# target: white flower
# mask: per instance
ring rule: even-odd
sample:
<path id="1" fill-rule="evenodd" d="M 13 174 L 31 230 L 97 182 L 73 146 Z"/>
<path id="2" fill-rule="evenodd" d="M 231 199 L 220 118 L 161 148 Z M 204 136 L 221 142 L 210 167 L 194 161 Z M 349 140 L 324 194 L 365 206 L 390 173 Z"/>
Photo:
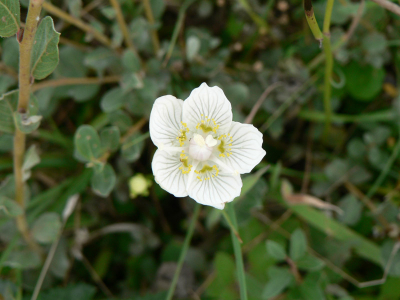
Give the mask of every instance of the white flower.
<path id="1" fill-rule="evenodd" d="M 219 87 L 209 87 L 205 82 L 198 88 L 194 89 L 185 101 L 181 100 L 169 95 L 156 99 L 150 115 L 150 135 L 153 142 L 158 148 L 151 163 L 156 182 L 164 189 L 177 197 L 189 196 L 199 203 L 223 209 L 226 203 L 231 201 L 240 194 L 242 186 L 240 174 L 248 173 L 259 163 L 266 153 L 262 148 L 262 134 L 252 125 L 239 123 L 232 121 L 232 111 L 230 102 Z"/>

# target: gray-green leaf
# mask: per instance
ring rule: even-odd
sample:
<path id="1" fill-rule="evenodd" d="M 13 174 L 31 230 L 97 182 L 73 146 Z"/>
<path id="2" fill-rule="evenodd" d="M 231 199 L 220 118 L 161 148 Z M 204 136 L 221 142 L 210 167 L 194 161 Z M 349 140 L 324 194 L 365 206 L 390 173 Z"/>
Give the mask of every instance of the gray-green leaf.
<path id="1" fill-rule="evenodd" d="M 87 161 L 91 161 L 100 157 L 102 153 L 101 144 L 100 138 L 97 132 L 92 126 L 88 125 L 83 125 L 78 128 L 75 134 L 74 140 L 75 146 L 75 150 L 79 153 L 81 157 L 86 159 Z"/>
<path id="2" fill-rule="evenodd" d="M 22 168 L 24 174 L 23 175 L 23 176 L 25 182 L 30 177 L 31 173 L 31 169 L 40 162 L 40 158 L 37 152 L 36 146 L 34 145 L 32 145 L 25 154 L 24 161 Z"/>
<path id="3" fill-rule="evenodd" d="M 20 131 L 26 134 L 28 134 L 34 131 L 40 126 L 40 121 L 41 123 L 42 116 L 35 115 L 31 116 L 29 114 L 25 113 L 15 112 L 14 115 L 15 124 Z"/>
<path id="4" fill-rule="evenodd" d="M 262 294 L 262 299 L 266 299 L 264 300 L 270 299 L 280 294 L 284 289 L 290 285 L 293 280 L 293 276 L 290 272 L 289 270 L 283 268 L 271 267 L 269 271 L 269 275 L 270 279 L 268 283 L 265 287 Z"/>
<path id="5" fill-rule="evenodd" d="M 16 34 L 20 27 L 20 6 L 18 0 L 0 0 L 0 37 L 8 37 L 12 36 Z"/>
<path id="6" fill-rule="evenodd" d="M 116 176 L 114 171 L 111 165 L 107 163 L 101 171 L 95 170 L 91 180 L 91 186 L 94 192 L 100 196 L 106 197 L 110 194 L 114 187 L 116 183 Z"/>
<path id="7" fill-rule="evenodd" d="M 53 212 L 49 212 L 41 215 L 35 222 L 32 229 L 32 234 L 34 239 L 39 242 L 45 244 L 52 243 L 56 239 L 61 227 L 61 221 L 60 217 L 57 213 Z"/>
<path id="8" fill-rule="evenodd" d="M 123 90 L 120 88 L 113 88 L 105 94 L 101 100 L 100 104 L 101 108 L 104 112 L 111 112 L 116 110 L 122 107 L 125 101 L 125 96 L 124 98 Z"/>
<path id="9" fill-rule="evenodd" d="M 58 64 L 59 60 L 59 55 L 58 46 L 60 33 L 55 30 L 54 25 L 52 18 L 48 16 L 43 19 L 40 23 L 37 30 L 32 51 L 31 68 L 31 73 L 35 79 L 43 79 L 52 73 Z"/>
<path id="10" fill-rule="evenodd" d="M 101 141 L 103 148 L 110 151 L 114 151 L 118 149 L 119 146 L 120 134 L 119 128 L 116 126 L 112 126 L 105 128 L 101 131 L 100 135 L 101 137 Z"/>
<path id="11" fill-rule="evenodd" d="M 13 200 L 5 196 L 0 196 L 0 211 L 4 211 L 5 214 L 11 217 L 15 217 L 23 213 L 23 211 L 21 207 Z"/>
<path id="12" fill-rule="evenodd" d="M 266 246 L 268 254 L 275 259 L 279 261 L 285 260 L 286 256 L 286 253 L 284 248 L 278 243 L 274 241 L 270 240 L 269 239 L 266 243 Z"/>
<path id="13" fill-rule="evenodd" d="M 16 109 L 17 109 L 18 101 L 18 91 L 11 91 L 11 92 L 4 94 L 0 97 L 0 131 L 9 133 L 13 133 L 15 129 L 13 114 Z"/>
<path id="14" fill-rule="evenodd" d="M 296 229 L 291 236 L 290 241 L 290 257 L 295 261 L 299 259 L 305 255 L 307 248 L 307 241 L 304 232 L 300 229 Z"/>
<path id="15" fill-rule="evenodd" d="M 147 134 L 137 135 L 139 134 L 134 134 L 128 137 L 121 147 L 122 155 L 127 161 L 132 162 L 136 161 L 139 158 L 143 148 L 144 144 L 144 140 L 149 137 L 149 136 L 148 132 Z"/>

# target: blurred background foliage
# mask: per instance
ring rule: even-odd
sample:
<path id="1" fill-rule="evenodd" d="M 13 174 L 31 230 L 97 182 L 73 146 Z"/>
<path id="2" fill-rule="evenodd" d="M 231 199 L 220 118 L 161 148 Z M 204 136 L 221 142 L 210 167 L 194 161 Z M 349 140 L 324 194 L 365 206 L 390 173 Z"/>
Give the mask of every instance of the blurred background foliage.
<path id="1" fill-rule="evenodd" d="M 32 85 L 39 115 L 43 116 L 40 127 L 28 136 L 28 151 L 25 158 L 27 218 L 34 238 L 46 254 L 54 241 L 60 239 L 38 300 L 143 299 L 150 300 L 165 299 L 195 203 L 190 198 L 176 198 L 161 189 L 153 180 L 151 162 L 155 147 L 149 138 L 148 119 L 153 102 L 158 97 L 169 93 L 183 100 L 202 82 L 222 87 L 232 104 L 235 120 L 243 122 L 264 92 L 269 93 L 252 121 L 263 133 L 267 155 L 252 175 L 244 176 L 243 194 L 234 201 L 243 250 L 249 299 L 290 299 L 391 300 L 400 299 L 400 255 L 397 251 L 400 219 L 400 141 L 399 137 L 400 99 L 398 95 L 400 59 L 400 17 L 371 2 L 337 0 L 333 7 L 331 33 L 334 61 L 331 104 L 333 113 L 330 131 L 324 134 L 323 88 L 324 57 L 306 22 L 302 0 L 260 0 L 148 0 L 140 1 L 118 0 L 127 28 L 129 42 L 125 42 L 113 0 L 54 0 L 44 4 L 42 16 L 51 15 L 60 37 L 58 66 L 50 76 Z M 239 299 L 234 257 L 228 227 L 218 210 L 203 206 L 175 294 L 177 299 Z M 44 259 L 25 245 L 18 235 L 14 219 L 22 211 L 14 202 L 14 181 L 12 173 L 12 131 L 5 117 L 1 120 L 0 147 L 0 289 L 1 299 L 30 299 Z M 0 40 L 0 95 L 18 89 L 18 41 L 12 37 Z M 61 214 L 68 200 L 73 194 L 81 194 L 76 209 L 65 224 Z M 322 27 L 326 2 L 319 0 L 313 3 L 316 18 Z M 388 277 L 377 285 L 364 287 L 362 283 L 383 278 L 386 265 Z M 21 20 L 25 21 L 27 1 L 21 1 Z M 1 105 L 14 94 L 6 94 Z"/>

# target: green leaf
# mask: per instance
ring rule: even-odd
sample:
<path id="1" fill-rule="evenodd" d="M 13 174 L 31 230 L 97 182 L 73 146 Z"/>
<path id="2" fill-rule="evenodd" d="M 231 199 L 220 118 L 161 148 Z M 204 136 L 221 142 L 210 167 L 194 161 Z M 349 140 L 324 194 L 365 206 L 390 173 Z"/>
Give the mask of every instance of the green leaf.
<path id="1" fill-rule="evenodd" d="M 135 73 L 141 70 L 141 66 L 140 61 L 138 57 L 134 52 L 130 50 L 126 50 L 123 55 L 122 59 L 123 67 L 128 71 Z"/>
<path id="2" fill-rule="evenodd" d="M 147 133 L 145 134 L 140 135 L 138 134 L 134 134 L 128 137 L 121 147 L 122 155 L 127 161 L 132 162 L 136 161 L 140 156 L 144 146 L 144 140 L 148 138 L 149 134 Z"/>
<path id="3" fill-rule="evenodd" d="M 94 192 L 100 196 L 107 197 L 111 192 L 114 188 L 116 183 L 116 176 L 114 170 L 111 165 L 107 163 L 103 168 L 102 170 L 95 170 L 91 180 L 91 186 Z"/>
<path id="4" fill-rule="evenodd" d="M 59 60 L 59 55 L 58 46 L 60 33 L 56 32 L 52 18 L 48 16 L 43 19 L 40 23 L 38 27 L 37 31 L 35 35 L 34 44 L 32 49 L 31 68 L 31 73 L 34 78 L 39 80 L 43 79 L 53 72 L 58 64 Z"/>
<path id="5" fill-rule="evenodd" d="M 262 299 L 270 299 L 280 294 L 284 289 L 290 285 L 293 280 L 293 276 L 288 269 L 273 267 L 272 266 L 269 270 L 269 275 L 270 279 L 268 283 L 265 287 L 262 294 Z"/>
<path id="6" fill-rule="evenodd" d="M 4 262 L 4 265 L 7 266 L 18 269 L 33 269 L 39 267 L 41 263 L 41 259 L 38 253 L 33 251 L 29 249 L 25 249 L 23 250 L 15 250 L 11 253 L 9 258 Z"/>
<path id="7" fill-rule="evenodd" d="M 40 162 L 40 158 L 37 152 L 36 146 L 34 145 L 32 145 L 25 154 L 24 161 L 22 168 L 24 174 L 23 176 L 25 181 L 30 178 L 31 173 L 31 169 Z"/>
<path id="8" fill-rule="evenodd" d="M 186 56 L 188 61 L 191 62 L 195 58 L 199 51 L 201 46 L 201 43 L 199 38 L 195 36 L 191 36 L 187 39 L 186 46 Z"/>
<path id="9" fill-rule="evenodd" d="M 100 138 L 96 130 L 92 126 L 88 125 L 83 125 L 78 128 L 75 134 L 74 139 L 75 149 L 79 154 L 83 158 L 84 158 L 88 161 L 92 161 L 98 158 L 102 155 L 101 143 Z"/>
<path id="10" fill-rule="evenodd" d="M 82 0 L 70 0 L 67 2 L 68 6 L 68 10 L 70 11 L 71 15 L 77 18 L 79 18 L 81 14 L 82 6 Z"/>
<path id="11" fill-rule="evenodd" d="M 4 94 L 0 97 L 0 131 L 10 133 L 14 133 L 15 128 L 13 115 L 14 111 L 16 111 L 18 103 L 18 91 L 11 91 L 11 92 Z"/>
<path id="12" fill-rule="evenodd" d="M 296 261 L 304 256 L 306 252 L 307 248 L 307 241 L 304 232 L 299 228 L 295 230 L 291 236 L 290 241 L 290 257 L 295 261 Z"/>
<path id="13" fill-rule="evenodd" d="M 303 296 L 303 299 L 312 300 L 325 300 L 325 297 L 319 283 L 318 278 L 315 278 L 314 274 L 309 274 L 306 278 L 300 287 L 300 291 Z"/>
<path id="14" fill-rule="evenodd" d="M 344 68 L 344 72 L 346 76 L 346 87 L 351 96 L 358 100 L 363 101 L 371 101 L 378 95 L 382 88 L 383 82 L 385 75 L 383 68 L 376 69 L 369 65 L 361 65 L 354 62 Z"/>
<path id="15" fill-rule="evenodd" d="M 266 243 L 266 246 L 268 254 L 272 257 L 278 261 L 282 261 L 285 260 L 286 256 L 286 253 L 284 248 L 278 243 L 272 240 L 268 240 Z"/>
<path id="16" fill-rule="evenodd" d="M 39 109 L 38 106 L 38 102 L 36 97 L 32 94 L 31 94 L 27 113 L 14 112 L 14 118 L 15 124 L 19 130 L 27 134 L 31 133 L 39 127 L 41 122 L 42 116 L 37 115 Z"/>
<path id="17" fill-rule="evenodd" d="M 84 65 L 85 65 L 92 68 L 97 71 L 98 75 L 101 76 L 106 68 L 116 64 L 117 60 L 117 58 L 112 50 L 102 47 L 98 47 L 94 50 L 89 52 L 89 54 L 85 57 L 84 61 Z"/>
<path id="18" fill-rule="evenodd" d="M 380 249 L 377 245 L 366 238 L 331 218 L 330 218 L 323 213 L 311 207 L 302 205 L 293 205 L 289 207 L 293 212 L 308 223 L 322 232 L 342 242 L 353 242 L 355 252 L 362 257 L 381 266 L 383 265 Z M 286 204 L 282 198 L 281 202 Z"/>
<path id="19" fill-rule="evenodd" d="M 102 97 L 100 105 L 102 110 L 105 112 L 111 112 L 117 110 L 123 106 L 125 102 L 126 97 L 125 97 L 122 89 L 120 88 L 114 88 L 109 91 Z"/>
<path id="20" fill-rule="evenodd" d="M 123 91 L 123 93 L 127 93 L 135 89 L 140 89 L 144 87 L 143 81 L 142 80 L 138 74 L 129 72 L 123 75 L 120 81 L 120 85 Z"/>
<path id="21" fill-rule="evenodd" d="M 344 223 L 348 225 L 354 225 L 360 220 L 362 211 L 363 209 L 363 204 L 356 198 L 352 195 L 348 194 L 340 201 L 339 206 L 343 210 L 343 214 L 339 215 L 339 220 Z"/>
<path id="22" fill-rule="evenodd" d="M 79 300 L 92 300 L 96 292 L 96 288 L 90 285 L 83 283 L 79 283 L 77 284 L 71 284 L 64 287 L 54 288 L 44 291 L 40 293 L 40 300 L 55 300 L 53 299 L 62 300 L 72 300 L 70 299 Z"/>
<path id="23" fill-rule="evenodd" d="M 41 215 L 34 223 L 32 229 L 32 234 L 34 239 L 39 242 L 45 244 L 50 244 L 56 239 L 61 227 L 61 221 L 60 217 L 57 213 L 53 212 L 48 212 Z"/>
<path id="24" fill-rule="evenodd" d="M 14 115 L 15 124 L 20 131 L 26 134 L 28 134 L 36 130 L 40 125 L 40 124 L 42 117 L 37 115 L 29 116 L 29 114 L 17 112 L 15 112 Z"/>
<path id="25" fill-rule="evenodd" d="M 105 128 L 100 132 L 102 147 L 110 151 L 115 151 L 118 149 L 120 140 L 120 132 L 118 127 L 116 126 L 112 126 Z"/>
<path id="26" fill-rule="evenodd" d="M 299 269 L 309 271 L 315 271 L 319 270 L 324 267 L 325 263 L 323 261 L 316 257 L 308 253 L 306 253 L 306 255 L 296 261 L 296 264 Z"/>
<path id="27" fill-rule="evenodd" d="M 20 27 L 20 6 L 18 0 L 0 0 L 0 37 L 8 37 L 12 36 L 16 34 Z"/>
<path id="28" fill-rule="evenodd" d="M 11 217 L 15 217 L 22 214 L 23 212 L 22 208 L 13 200 L 5 196 L 0 196 L 0 211 L 4 211 L 5 214 Z"/>

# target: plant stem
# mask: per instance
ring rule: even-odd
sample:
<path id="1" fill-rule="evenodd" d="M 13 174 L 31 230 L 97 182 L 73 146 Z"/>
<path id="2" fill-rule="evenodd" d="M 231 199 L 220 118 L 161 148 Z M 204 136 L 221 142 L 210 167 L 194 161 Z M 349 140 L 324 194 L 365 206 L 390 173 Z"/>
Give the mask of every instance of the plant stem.
<path id="1" fill-rule="evenodd" d="M 20 57 L 19 60 L 19 97 L 17 110 L 22 113 L 27 111 L 29 102 L 30 94 L 31 75 L 30 73 L 31 55 L 33 43 L 38 23 L 43 2 L 43 0 L 31 0 L 29 6 L 23 38 L 19 46 Z M 17 127 L 15 131 L 13 152 L 14 158 L 15 195 L 15 199 L 19 206 L 25 211 L 24 190 L 23 172 L 22 167 L 24 158 L 26 137 Z M 29 246 L 34 250 L 41 253 L 41 249 L 30 235 L 26 218 L 25 212 L 16 218 L 17 228 L 22 235 Z"/>
<path id="2" fill-rule="evenodd" d="M 149 0 L 144 0 L 143 3 L 146 15 L 147 18 L 151 26 L 155 27 L 155 21 L 151 6 Z M 157 32 L 158 31 L 154 28 L 152 29 L 151 30 L 151 34 L 154 51 L 156 57 L 160 49 L 160 45 L 159 38 Z"/>
<path id="3" fill-rule="evenodd" d="M 48 2 L 44 2 L 43 5 L 43 9 L 44 9 L 51 14 L 75 26 L 88 33 L 92 34 L 94 38 L 106 46 L 112 48 L 112 43 L 110 39 L 102 33 L 97 30 L 84 22 L 81 20 L 72 16 L 55 6 Z"/>
<path id="4" fill-rule="evenodd" d="M 171 300 L 173 297 L 174 293 L 178 280 L 183 263 L 186 256 L 195 227 L 199 214 L 200 210 L 200 204 L 196 203 L 194 213 L 193 213 L 191 222 L 188 229 L 180 255 L 178 262 L 171 285 L 168 292 L 166 300 Z"/>
<path id="5" fill-rule="evenodd" d="M 231 230 L 231 235 L 234 251 L 236 263 L 237 273 L 240 289 L 240 299 L 243 300 L 247 300 L 247 291 L 245 275 L 243 259 L 242 255 L 241 246 L 233 230 Z M 227 211 L 230 218 L 234 226 L 234 228 L 237 228 L 237 222 L 235 213 L 233 203 L 228 203 L 226 206 Z"/>
<path id="6" fill-rule="evenodd" d="M 226 220 L 231 230 L 239 241 L 240 243 L 244 243 L 243 242 L 240 236 L 232 222 L 230 218 L 224 209 L 223 211 L 222 209 L 222 213 Z"/>
<path id="7" fill-rule="evenodd" d="M 184 21 L 185 15 L 187 8 L 196 0 L 185 0 L 181 6 L 179 10 L 178 19 L 175 25 L 171 40 L 169 46 L 167 53 L 164 60 L 163 64 L 164 68 L 167 64 L 169 60 L 172 55 L 178 36 L 179 33 Z"/>
<path id="8" fill-rule="evenodd" d="M 325 54 L 325 66 L 324 89 L 324 107 L 326 120 L 325 121 L 325 125 L 323 137 L 326 139 L 330 129 L 331 123 L 332 114 L 331 107 L 331 83 L 333 67 L 333 56 L 331 47 L 330 34 L 330 25 L 333 6 L 335 0 L 327 0 L 327 6 L 325 12 L 324 22 L 323 27 L 323 46 Z"/>
<path id="9" fill-rule="evenodd" d="M 112 75 L 113 76 L 99 77 L 76 78 L 64 78 L 48 80 L 35 84 L 32 87 L 32 91 L 34 92 L 41 89 L 49 87 L 55 87 L 69 85 L 79 85 L 100 84 L 113 83 L 118 82 L 121 78 L 120 76 Z"/>
<path id="10" fill-rule="evenodd" d="M 121 8 L 117 0 L 110 0 L 110 2 L 114 9 L 116 13 L 116 15 L 117 21 L 124 37 L 125 43 L 127 47 L 137 55 L 137 51 L 130 36 L 128 28 L 121 10 Z"/>
<path id="11" fill-rule="evenodd" d="M 360 122 L 370 123 L 377 122 L 390 122 L 394 120 L 395 116 L 392 110 L 388 109 L 389 110 L 383 110 L 370 113 L 355 115 L 333 114 L 332 119 L 333 122 L 347 123 Z M 299 118 L 306 120 L 317 122 L 325 122 L 325 114 L 319 111 L 301 110 L 298 115 Z"/>

